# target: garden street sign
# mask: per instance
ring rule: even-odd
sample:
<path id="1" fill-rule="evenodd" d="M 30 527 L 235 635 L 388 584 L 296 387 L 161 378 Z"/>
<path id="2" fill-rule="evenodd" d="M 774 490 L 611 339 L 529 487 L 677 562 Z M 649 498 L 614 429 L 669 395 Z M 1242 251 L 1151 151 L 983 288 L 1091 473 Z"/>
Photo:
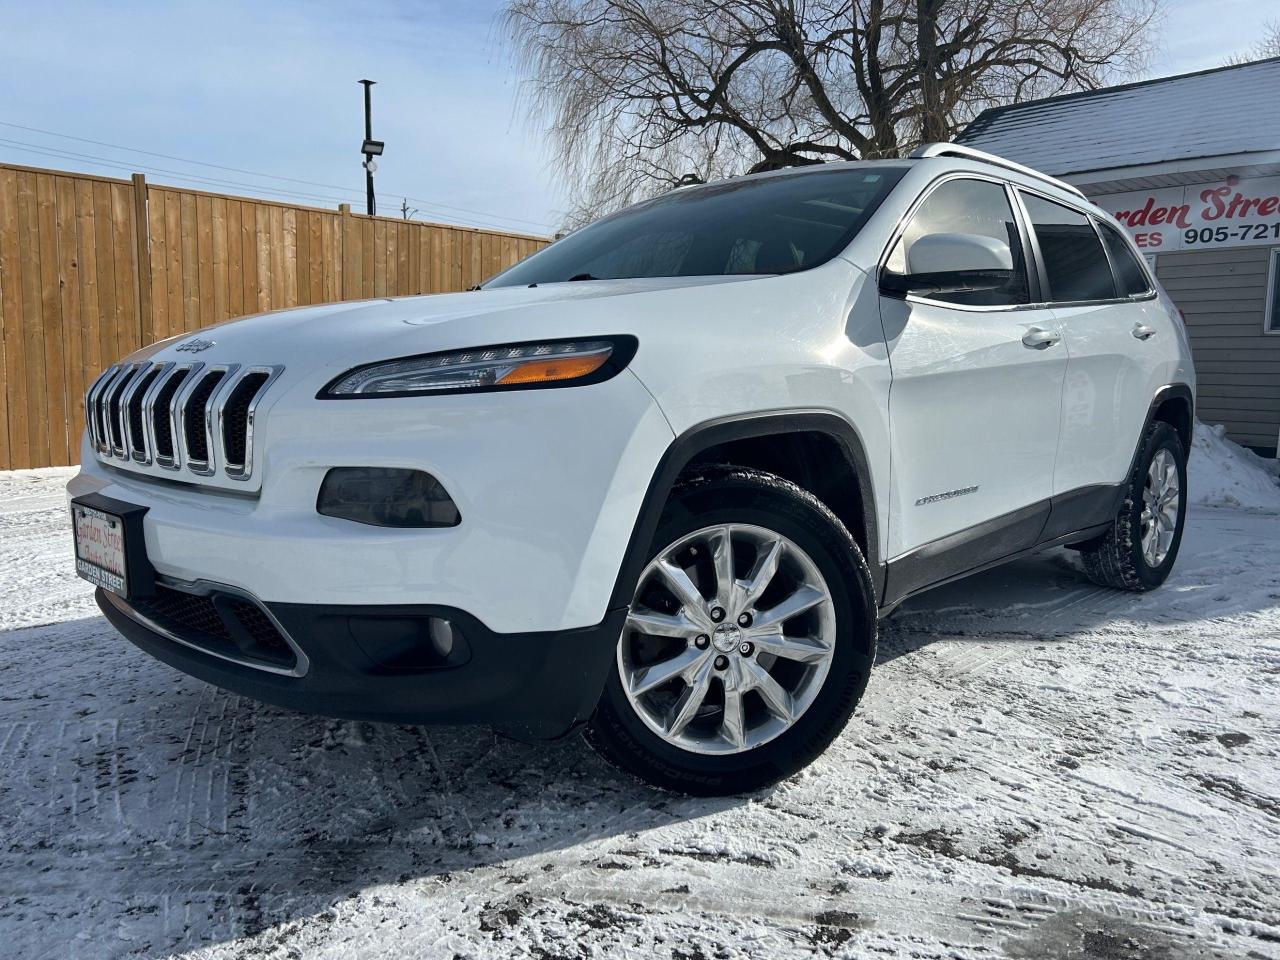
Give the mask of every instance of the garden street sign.
<path id="1" fill-rule="evenodd" d="M 1280 244 L 1280 177 L 1242 179 L 1232 178 L 1214 183 L 1181 186 L 1096 197 L 1096 202 L 1126 226 L 1140 248 L 1149 253 L 1185 250 Z"/>

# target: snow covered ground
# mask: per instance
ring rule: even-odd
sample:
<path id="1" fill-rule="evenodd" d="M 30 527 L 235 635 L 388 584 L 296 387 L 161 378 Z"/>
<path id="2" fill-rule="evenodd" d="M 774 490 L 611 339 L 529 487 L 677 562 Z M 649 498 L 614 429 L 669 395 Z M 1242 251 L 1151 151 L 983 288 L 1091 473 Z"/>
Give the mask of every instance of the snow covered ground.
<path id="1" fill-rule="evenodd" d="M 828 754 L 804 776 L 757 796 L 708 801 L 669 797 L 620 777 L 577 741 L 542 748 L 504 741 L 483 730 L 397 728 L 302 717 L 225 694 L 151 660 L 110 631 L 71 570 L 60 474 L 0 474 L 0 955 L 7 958 L 190 957 L 647 957 L 697 958 L 847 956 L 1099 958 L 1280 957 L 1280 493 L 1262 466 L 1202 429 L 1191 483 L 1226 508 L 1193 507 L 1177 571 L 1162 591 L 1135 597 L 1089 586 L 1063 551 L 957 583 L 905 607 L 885 625 L 878 667 L 863 705 Z"/>

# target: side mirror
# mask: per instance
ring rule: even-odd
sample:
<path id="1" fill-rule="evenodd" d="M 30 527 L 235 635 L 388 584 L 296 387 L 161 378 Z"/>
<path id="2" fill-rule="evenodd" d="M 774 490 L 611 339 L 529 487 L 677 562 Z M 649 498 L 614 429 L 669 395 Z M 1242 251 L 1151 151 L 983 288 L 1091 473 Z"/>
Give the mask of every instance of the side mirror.
<path id="1" fill-rule="evenodd" d="M 902 295 L 919 291 L 993 290 L 1005 287 L 1014 279 L 1013 256 L 1008 244 L 996 238 L 970 234 L 940 233 L 918 237 L 907 251 L 907 274 L 897 274 L 886 270 L 881 273 L 881 288 L 888 293 Z"/>

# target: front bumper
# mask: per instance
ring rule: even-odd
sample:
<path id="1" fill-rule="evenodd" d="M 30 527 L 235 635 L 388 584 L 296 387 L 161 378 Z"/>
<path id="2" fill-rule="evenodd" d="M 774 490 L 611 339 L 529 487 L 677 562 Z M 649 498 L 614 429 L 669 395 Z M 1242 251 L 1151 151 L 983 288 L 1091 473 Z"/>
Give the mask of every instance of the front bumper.
<path id="1" fill-rule="evenodd" d="M 96 599 L 105 616 L 118 631 L 144 651 L 183 672 L 239 695 L 303 712 L 343 718 L 414 724 L 485 724 L 523 740 L 549 740 L 572 733 L 590 718 L 607 678 L 626 610 L 612 610 L 597 626 L 545 633 L 496 634 L 466 612 L 442 606 L 346 606 L 274 603 L 264 605 L 302 656 L 305 673 L 273 672 L 196 648 L 141 617 L 128 603 L 98 589 Z M 454 656 L 435 666 L 394 667 L 377 661 L 360 624 L 424 622 L 432 617 L 447 619 L 456 627 L 460 645 Z"/>
<path id="2" fill-rule="evenodd" d="M 270 604 L 400 605 L 435 604 L 466 611 L 498 634 L 546 633 L 598 625 L 606 615 L 623 556 L 652 475 L 673 434 L 646 389 L 627 370 L 607 382 L 581 387 L 477 395 L 317 402 L 312 384 L 284 385 L 255 428 L 261 491 L 256 497 L 159 479 L 125 465 L 102 464 L 85 444 L 81 472 L 67 487 L 71 497 L 97 494 L 148 509 L 142 523 L 147 558 L 159 576 L 186 583 L 205 581 L 236 587 Z M 329 468 L 344 467 L 414 467 L 436 476 L 457 505 L 463 521 L 455 527 L 423 530 L 377 527 L 321 515 L 316 510 L 317 495 Z"/>

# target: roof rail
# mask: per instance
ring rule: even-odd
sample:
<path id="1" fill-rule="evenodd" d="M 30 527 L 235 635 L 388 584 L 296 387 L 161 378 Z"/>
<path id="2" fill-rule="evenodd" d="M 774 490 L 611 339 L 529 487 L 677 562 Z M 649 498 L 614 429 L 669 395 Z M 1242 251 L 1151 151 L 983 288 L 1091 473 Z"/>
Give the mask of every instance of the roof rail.
<path id="1" fill-rule="evenodd" d="M 908 156 L 912 159 L 918 159 L 936 157 L 953 157 L 982 162 L 1008 169 L 1053 185 L 1085 200 L 1089 200 L 1080 189 L 1073 185 L 1026 166 L 980 150 L 948 142 L 936 142 L 922 145 L 916 149 Z"/>

